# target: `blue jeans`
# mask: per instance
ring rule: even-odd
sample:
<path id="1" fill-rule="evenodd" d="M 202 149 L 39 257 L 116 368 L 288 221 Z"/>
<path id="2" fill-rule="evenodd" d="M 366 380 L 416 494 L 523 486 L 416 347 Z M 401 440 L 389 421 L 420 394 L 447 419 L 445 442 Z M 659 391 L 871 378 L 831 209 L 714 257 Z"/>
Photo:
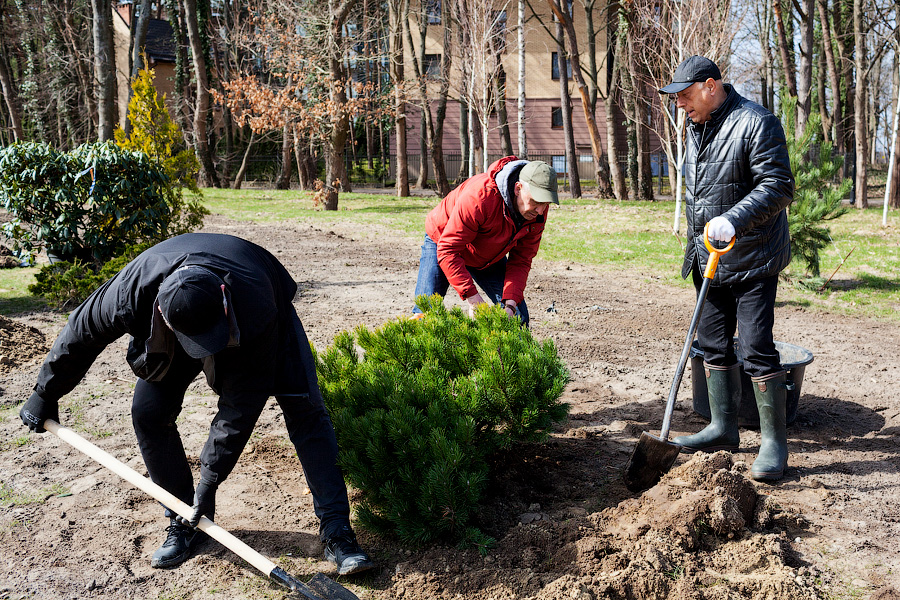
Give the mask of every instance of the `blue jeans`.
<path id="1" fill-rule="evenodd" d="M 449 288 L 449 283 L 438 263 L 437 254 L 437 245 L 429 236 L 425 235 L 422 249 L 415 293 L 415 297 L 422 295 L 429 296 L 435 294 L 445 296 Z M 506 258 L 504 257 L 498 262 L 483 269 L 467 267 L 468 272 L 487 295 L 487 300 L 497 303 L 501 301 L 505 282 Z M 529 318 L 527 306 L 524 300 L 517 305 L 523 325 L 528 326 Z M 417 307 L 413 307 L 413 313 L 419 313 L 423 312 Z"/>
<path id="2" fill-rule="evenodd" d="M 773 337 L 774 313 L 778 275 L 766 278 L 724 286 L 710 286 L 698 327 L 697 335 L 699 344 L 704 353 L 704 361 L 712 365 L 726 367 L 738 363 L 734 345 L 734 333 L 738 331 L 744 371 L 753 378 L 776 373 L 783 370 Z M 699 291 L 703 278 L 695 264 L 692 272 L 695 288 Z"/>

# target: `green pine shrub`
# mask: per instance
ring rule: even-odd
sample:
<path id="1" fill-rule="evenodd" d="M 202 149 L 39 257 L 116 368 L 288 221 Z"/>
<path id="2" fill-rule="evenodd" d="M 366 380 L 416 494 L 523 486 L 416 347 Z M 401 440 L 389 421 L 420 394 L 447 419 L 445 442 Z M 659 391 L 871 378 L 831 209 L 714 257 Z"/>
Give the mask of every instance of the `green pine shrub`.
<path id="1" fill-rule="evenodd" d="M 844 179 L 837 184 L 833 183 L 843 164 L 842 157 L 834 155 L 832 144 L 824 141 L 821 134 L 821 117 L 815 112 L 810 115 L 804 134 L 799 140 L 795 135 L 795 111 L 796 99 L 788 96 L 782 101 L 782 118 L 786 134 L 791 167 L 795 180 L 795 191 L 794 200 L 789 209 L 788 216 L 791 245 L 792 261 L 802 264 L 807 274 L 815 278 L 820 277 L 820 253 L 831 241 L 830 230 L 824 223 L 838 218 L 848 211 L 842 204 L 852 185 L 851 179 Z M 810 152 L 812 145 L 818 145 L 818 154 Z"/>
<path id="2" fill-rule="evenodd" d="M 336 429 L 340 449 L 339 460 L 348 482 L 362 494 L 356 513 L 363 526 L 384 533 L 393 533 L 405 542 L 417 544 L 440 539 L 484 547 L 490 540 L 470 524 L 489 477 L 488 456 L 519 441 L 545 441 L 553 424 L 566 418 L 568 405 L 558 401 L 570 376 L 551 341 L 538 342 L 498 306 L 480 308 L 471 320 L 458 307 L 448 311 L 439 296 L 418 298 L 417 304 L 425 313 L 421 321 L 402 317 L 372 332 L 364 326 L 339 334 L 330 348 L 316 355 L 319 384 Z"/>
<path id="3" fill-rule="evenodd" d="M 61 261 L 43 266 L 39 272 L 35 274 L 35 283 L 28 286 L 29 293 L 42 296 L 55 306 L 64 309 L 70 309 L 80 304 L 97 288 L 114 276 L 141 252 L 152 244 L 146 243 L 127 247 L 120 255 L 109 260 L 98 269 L 91 264 L 77 259 L 73 261 Z"/>

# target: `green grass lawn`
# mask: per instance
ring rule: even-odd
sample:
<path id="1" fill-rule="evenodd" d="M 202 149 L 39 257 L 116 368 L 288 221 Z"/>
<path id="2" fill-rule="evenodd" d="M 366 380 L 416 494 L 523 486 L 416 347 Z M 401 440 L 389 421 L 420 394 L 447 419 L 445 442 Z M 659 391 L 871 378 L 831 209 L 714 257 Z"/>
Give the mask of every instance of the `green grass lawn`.
<path id="1" fill-rule="evenodd" d="M 561 206 L 552 209 L 538 258 L 553 261 L 571 261 L 616 270 L 633 272 L 635 276 L 652 277 L 667 285 L 688 286 L 680 277 L 684 238 L 684 221 L 682 217 L 680 237 L 673 234 L 674 202 L 623 202 L 564 198 Z M 802 285 L 805 275 L 797 263 L 785 271 L 786 278 L 779 290 L 779 301 L 831 313 L 866 316 L 900 323 L 900 211 L 889 211 L 887 228 L 881 226 L 881 209 L 879 205 L 863 211 L 854 209 L 830 224 L 834 243 L 824 250 L 821 265 L 822 277 L 827 279 L 848 252 L 852 252 L 828 286 L 821 292 Z M 277 226 L 277 222 L 298 220 L 324 227 L 338 223 L 381 226 L 417 241 L 423 233 L 425 215 L 437 203 L 437 197 L 399 198 L 393 195 L 341 194 L 338 211 L 326 211 L 315 205 L 312 193 L 293 190 L 233 190 L 205 189 L 203 202 L 212 212 L 232 218 Z M 42 307 L 43 303 L 27 294 L 27 284 L 32 282 L 35 269 L 0 270 L 0 314 L 13 314 Z"/>
<path id="2" fill-rule="evenodd" d="M 29 284 L 35 283 L 34 275 L 40 270 L 36 267 L 28 268 L 0 269 L 0 314 L 9 315 L 45 308 L 47 304 L 43 299 L 30 294 L 27 289 Z"/>

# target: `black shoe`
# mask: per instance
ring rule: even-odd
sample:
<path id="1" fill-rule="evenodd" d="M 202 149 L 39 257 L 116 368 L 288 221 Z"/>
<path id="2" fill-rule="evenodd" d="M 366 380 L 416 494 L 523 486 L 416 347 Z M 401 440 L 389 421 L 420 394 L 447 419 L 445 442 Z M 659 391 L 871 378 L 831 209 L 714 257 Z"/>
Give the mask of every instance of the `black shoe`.
<path id="1" fill-rule="evenodd" d="M 179 524 L 176 520 L 172 518 L 170 526 L 166 528 L 167 538 L 160 548 L 155 551 L 151 560 L 151 568 L 166 568 L 175 566 L 190 558 L 193 550 L 207 539 L 207 535 L 190 527 Z"/>
<path id="2" fill-rule="evenodd" d="M 348 575 L 358 573 L 373 568 L 374 564 L 359 545 L 353 531 L 346 525 L 339 533 L 325 540 L 324 553 L 326 560 L 336 563 L 339 575 Z"/>

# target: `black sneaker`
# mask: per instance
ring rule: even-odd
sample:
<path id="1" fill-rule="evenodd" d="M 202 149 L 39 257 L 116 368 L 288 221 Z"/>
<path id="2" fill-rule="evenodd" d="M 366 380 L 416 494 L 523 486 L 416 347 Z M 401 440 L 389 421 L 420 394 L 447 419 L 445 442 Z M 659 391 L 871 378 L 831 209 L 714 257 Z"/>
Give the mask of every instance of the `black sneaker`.
<path id="1" fill-rule="evenodd" d="M 339 533 L 325 540 L 325 547 L 324 551 L 325 559 L 336 564 L 339 575 L 350 575 L 374 568 L 374 564 L 359 545 L 353 532 L 349 527 L 345 526 Z"/>
<path id="2" fill-rule="evenodd" d="M 171 519 L 171 524 L 166 528 L 167 537 L 161 547 L 154 552 L 151 561 L 151 568 L 166 568 L 175 566 L 190 558 L 192 551 L 209 536 L 191 527 L 179 524 L 175 519 Z"/>

